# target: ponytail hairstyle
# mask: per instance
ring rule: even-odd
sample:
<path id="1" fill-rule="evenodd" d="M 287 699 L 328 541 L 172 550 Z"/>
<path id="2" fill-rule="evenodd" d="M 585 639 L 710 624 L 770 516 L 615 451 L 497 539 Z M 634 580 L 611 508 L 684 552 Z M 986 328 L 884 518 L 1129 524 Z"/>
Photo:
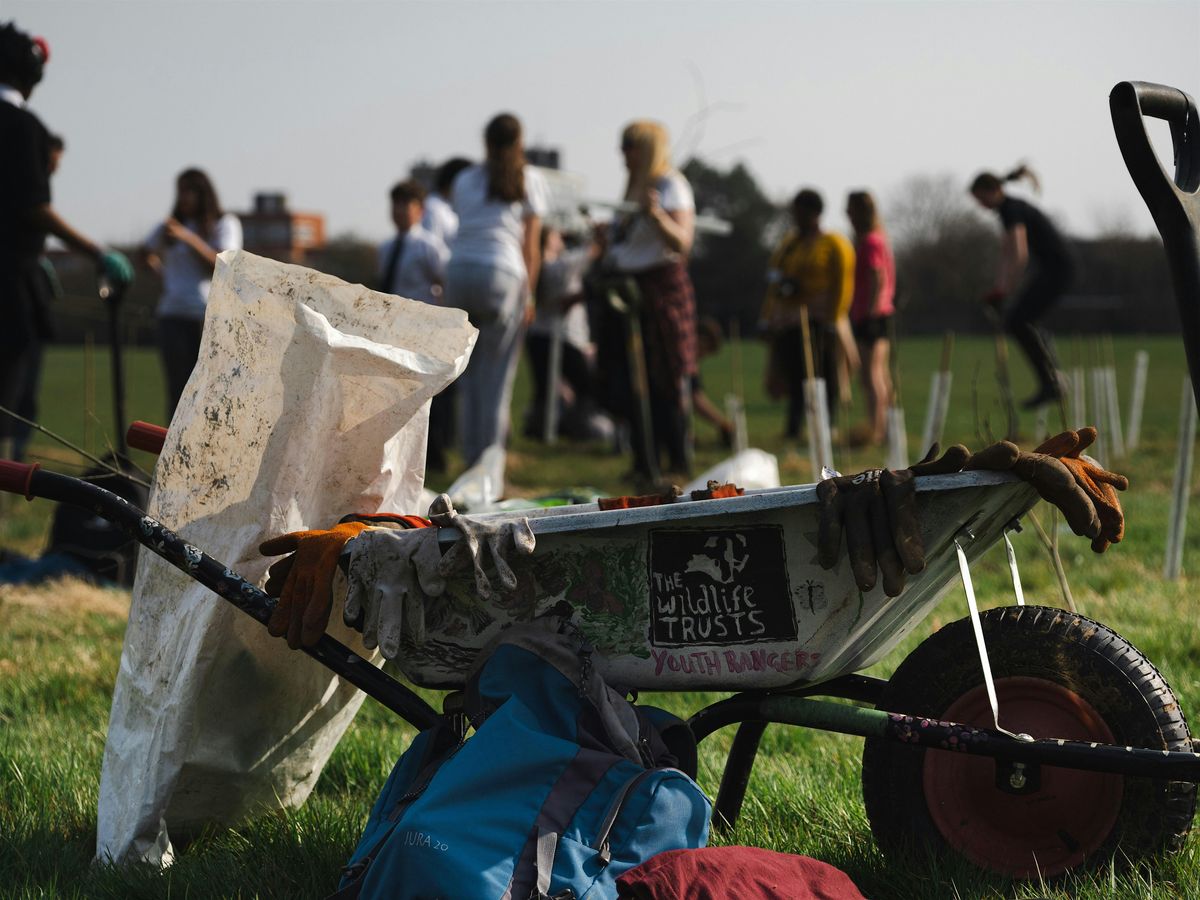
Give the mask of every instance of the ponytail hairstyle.
<path id="1" fill-rule="evenodd" d="M 864 235 L 869 233 L 883 230 L 882 224 L 874 198 L 868 191 L 852 191 L 848 196 L 847 203 L 847 214 L 856 232 Z"/>
<path id="2" fill-rule="evenodd" d="M 187 190 L 195 193 L 197 200 L 197 207 L 194 218 L 200 228 L 199 233 L 203 236 L 211 238 L 217 223 L 223 214 L 214 186 L 205 172 L 197 168 L 188 168 L 178 175 L 176 185 L 176 199 L 171 215 L 178 220 L 183 221 L 184 215 L 180 196 Z"/>
<path id="3" fill-rule="evenodd" d="M 982 172 L 971 182 L 970 193 L 991 193 L 1002 189 L 1004 184 L 1024 178 L 1029 181 L 1035 193 L 1040 194 L 1041 190 L 1040 181 L 1036 175 L 1026 164 L 1022 163 L 1002 178 L 990 172 Z"/>
<path id="4" fill-rule="evenodd" d="M 647 185 L 669 173 L 672 169 L 670 158 L 669 137 L 666 128 L 660 123 L 650 120 L 635 120 L 626 126 L 622 133 L 621 147 L 635 147 L 640 149 L 637 166 L 630 171 L 624 198 L 629 201 L 637 201 Z"/>
<path id="5" fill-rule="evenodd" d="M 487 125 L 484 133 L 486 152 L 485 164 L 488 178 L 488 198 L 508 203 L 524 201 L 526 197 L 524 171 L 525 161 L 520 121 L 513 115 L 506 112 L 494 117 Z"/>

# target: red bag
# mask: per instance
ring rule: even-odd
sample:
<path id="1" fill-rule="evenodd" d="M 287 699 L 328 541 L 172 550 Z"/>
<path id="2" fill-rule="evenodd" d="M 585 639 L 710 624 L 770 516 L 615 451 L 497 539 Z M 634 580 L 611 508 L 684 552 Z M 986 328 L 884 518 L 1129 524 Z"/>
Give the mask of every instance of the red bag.
<path id="1" fill-rule="evenodd" d="M 670 851 L 659 854 L 621 876 L 617 881 L 618 900 L 806 900 L 865 900 L 848 876 L 833 866 L 807 857 L 785 854 L 758 848 L 736 846 Z"/>

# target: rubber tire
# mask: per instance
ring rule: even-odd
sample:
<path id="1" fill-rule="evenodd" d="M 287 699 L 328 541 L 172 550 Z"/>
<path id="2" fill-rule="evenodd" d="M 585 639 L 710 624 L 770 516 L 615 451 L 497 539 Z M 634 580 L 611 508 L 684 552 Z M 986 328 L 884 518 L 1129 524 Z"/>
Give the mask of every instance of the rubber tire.
<path id="1" fill-rule="evenodd" d="M 1112 731 L 1116 744 L 1158 749 L 1193 751 L 1190 733 L 1175 696 L 1157 669 L 1133 646 L 1106 626 L 1079 615 L 1047 607 L 1025 606 L 989 610 L 980 615 L 994 677 L 1025 676 L 1043 678 L 1071 689 L 1090 703 Z M 869 738 L 863 750 L 862 781 L 866 811 L 877 843 L 886 856 L 898 859 L 918 848 L 962 858 L 942 836 L 930 815 L 922 784 L 925 750 L 882 738 Z M 969 617 L 945 626 L 917 647 L 902 663 L 885 688 L 878 709 L 938 719 L 960 697 L 984 682 Z M 1125 776 L 1123 797 L 1115 824 L 1103 844 L 1076 869 L 1088 869 L 1115 860 L 1118 866 L 1181 848 L 1196 811 L 1196 784 Z"/>

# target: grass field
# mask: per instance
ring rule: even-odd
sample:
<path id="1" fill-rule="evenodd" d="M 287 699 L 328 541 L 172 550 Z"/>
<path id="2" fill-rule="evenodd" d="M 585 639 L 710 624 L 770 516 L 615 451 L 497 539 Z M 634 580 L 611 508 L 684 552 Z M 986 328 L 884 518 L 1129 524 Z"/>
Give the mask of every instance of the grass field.
<path id="1" fill-rule="evenodd" d="M 95 805 L 106 723 L 129 601 L 125 593 L 68 583 L 33 589 L 0 588 L 0 895 L 7 897 L 322 897 L 333 889 L 376 793 L 413 731 L 368 702 L 336 751 L 306 807 L 203 835 L 165 872 L 94 867 Z M 919 859 L 889 866 L 873 845 L 859 792 L 861 740 L 776 726 L 768 730 L 733 842 L 816 856 L 845 869 L 871 898 L 1188 898 L 1200 895 L 1200 843 L 1193 835 L 1182 853 L 1136 871 L 1102 871 L 1050 885 L 1010 884 L 984 878 L 965 867 Z M 1141 446 L 1135 456 L 1114 466 L 1132 478 L 1124 500 L 1128 521 L 1127 539 L 1102 557 L 1092 554 L 1085 541 L 1063 534 L 1063 557 L 1080 610 L 1118 630 L 1156 663 L 1193 716 L 1200 707 L 1200 639 L 1187 564 L 1200 564 L 1200 509 L 1190 515 L 1184 578 L 1174 583 L 1161 579 L 1184 359 L 1178 339 L 1121 337 L 1114 341 L 1120 385 L 1127 392 L 1135 350 L 1149 349 L 1151 362 Z M 53 431 L 102 451 L 111 420 L 106 358 L 97 353 L 89 380 L 82 350 L 53 349 L 47 361 L 42 420 Z M 606 492 L 620 492 L 627 463 L 601 447 L 544 447 L 518 438 L 510 456 L 511 491 L 522 495 L 584 482 Z M 947 437 L 978 448 L 986 436 L 980 419 L 1002 422 L 994 388 L 991 341 L 959 339 L 954 358 L 955 393 Z M 781 409 L 761 394 L 762 348 L 746 344 L 742 352 L 751 443 L 779 454 L 785 482 L 811 480 L 805 448 L 783 445 Z M 912 338 L 901 345 L 904 402 L 911 434 L 918 431 L 941 340 Z M 40 548 L 49 522 L 49 505 L 0 497 L 0 546 L 30 553 Z M 129 417 L 160 421 L 162 403 L 156 360 L 145 351 L 129 354 Z M 1029 602 L 1062 604 L 1053 571 L 1031 528 L 1015 539 Z M 1012 603 L 1001 548 L 995 548 L 974 572 L 981 604 L 996 606 Z M 966 614 L 961 591 L 952 591 L 941 606 L 875 674 L 885 676 L 916 643 L 939 626 Z M 731 732 L 706 741 L 701 750 L 701 785 L 714 794 Z M 729 348 L 705 363 L 705 381 L 711 395 L 720 399 L 732 384 Z M 50 468 L 73 472 L 79 458 L 39 436 L 32 449 Z M 715 696 L 673 694 L 649 698 L 685 716 Z M 879 460 L 879 454 L 834 448 L 841 471 L 855 471 Z M 700 464 L 707 465 L 724 455 L 701 425 Z M 1013 360 L 1018 397 L 1032 390 L 1023 361 Z M 1068 361 L 1093 347 L 1070 339 L 1059 346 Z M 523 373 L 514 410 L 522 410 L 527 389 Z"/>

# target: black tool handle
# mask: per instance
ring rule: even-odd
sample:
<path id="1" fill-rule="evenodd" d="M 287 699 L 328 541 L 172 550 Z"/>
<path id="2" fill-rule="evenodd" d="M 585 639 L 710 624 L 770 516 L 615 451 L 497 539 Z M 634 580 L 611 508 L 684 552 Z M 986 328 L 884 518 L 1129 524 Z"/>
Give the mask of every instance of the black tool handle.
<path id="1" fill-rule="evenodd" d="M 106 279 L 102 278 L 98 288 L 99 296 L 107 307 L 114 416 L 115 450 L 120 461 L 124 462 L 128 456 L 125 427 L 125 382 L 123 360 L 123 351 L 120 330 L 120 307 L 124 293 L 124 287 L 112 284 Z"/>
<path id="2" fill-rule="evenodd" d="M 0 490 L 86 507 L 116 525 L 129 536 L 264 625 L 270 618 L 277 601 L 229 568 L 186 542 L 171 530 L 122 498 L 96 485 L 76 478 L 42 470 L 39 466 L 0 460 Z M 329 635 L 323 635 L 315 645 L 303 650 L 311 657 L 421 730 L 440 722 L 440 715 L 412 691 Z"/>
<path id="3" fill-rule="evenodd" d="M 1200 399 L 1200 193 L 1200 122 L 1195 101 L 1190 95 L 1176 88 L 1144 82 L 1120 82 L 1110 93 L 1110 110 L 1117 141 L 1132 179 L 1145 201 L 1163 241 L 1181 319 L 1184 342 L 1195 394 Z M 1168 174 L 1157 157 L 1145 128 L 1144 115 L 1168 121 L 1174 150 L 1174 175 Z"/>

